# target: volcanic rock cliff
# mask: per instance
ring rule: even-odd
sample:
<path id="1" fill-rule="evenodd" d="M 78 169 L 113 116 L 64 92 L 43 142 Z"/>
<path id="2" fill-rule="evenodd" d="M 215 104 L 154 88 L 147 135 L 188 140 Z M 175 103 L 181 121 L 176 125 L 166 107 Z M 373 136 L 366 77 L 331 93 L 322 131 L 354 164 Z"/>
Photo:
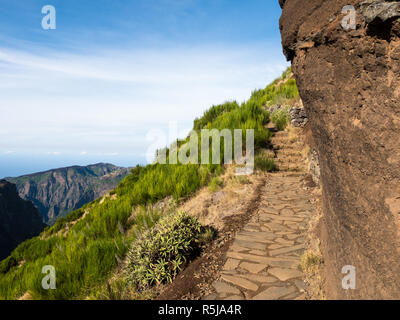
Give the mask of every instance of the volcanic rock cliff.
<path id="1" fill-rule="evenodd" d="M 10 253 L 17 245 L 25 240 L 36 236 L 44 229 L 45 225 L 42 221 L 39 213 L 32 203 L 21 199 L 18 195 L 16 186 L 4 180 L 0 180 L 0 260 L 8 256 Z"/>
<path id="2" fill-rule="evenodd" d="M 56 169 L 15 178 L 5 178 L 10 182 L 16 184 L 20 196 L 26 200 L 32 201 L 39 210 L 45 223 L 52 224 L 60 217 L 64 216 L 70 212 L 100 197 L 117 186 L 120 181 L 129 174 L 129 169 L 119 167 L 109 164 L 102 163 L 88 166 L 76 166 Z"/>
<path id="3" fill-rule="evenodd" d="M 324 216 L 321 229 L 322 248 L 325 261 L 326 292 L 329 298 L 375 298 L 400 299 L 400 291 L 400 99 L 400 1 L 364 0 L 279 0 L 283 9 L 280 25 L 284 53 L 292 65 L 302 99 L 307 112 L 320 163 L 324 206 Z M 345 290 L 342 286 L 342 268 L 347 265 L 354 266 L 356 271 L 356 288 Z M 351 25 L 351 7 L 343 8 L 351 4 L 355 10 L 355 24 Z"/>

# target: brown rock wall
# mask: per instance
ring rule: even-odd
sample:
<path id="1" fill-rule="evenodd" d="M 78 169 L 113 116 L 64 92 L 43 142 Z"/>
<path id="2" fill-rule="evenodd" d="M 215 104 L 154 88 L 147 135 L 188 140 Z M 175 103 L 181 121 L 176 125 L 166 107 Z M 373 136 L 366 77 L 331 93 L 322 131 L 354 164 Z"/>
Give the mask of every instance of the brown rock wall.
<path id="1" fill-rule="evenodd" d="M 352 0 L 282 0 L 283 11 L 280 24 L 284 52 L 292 64 L 302 100 L 308 115 L 313 136 L 319 156 L 324 205 L 323 246 L 326 266 L 327 292 L 329 298 L 400 298 L 400 99 L 400 41 L 399 36 L 400 24 L 396 14 L 398 1 L 368 1 L 361 5 L 362 1 Z M 354 5 L 357 11 L 357 30 L 344 30 L 341 25 L 343 17 L 342 8 L 347 5 Z M 341 268 L 346 265 L 356 266 L 356 290 L 343 290 Z"/>

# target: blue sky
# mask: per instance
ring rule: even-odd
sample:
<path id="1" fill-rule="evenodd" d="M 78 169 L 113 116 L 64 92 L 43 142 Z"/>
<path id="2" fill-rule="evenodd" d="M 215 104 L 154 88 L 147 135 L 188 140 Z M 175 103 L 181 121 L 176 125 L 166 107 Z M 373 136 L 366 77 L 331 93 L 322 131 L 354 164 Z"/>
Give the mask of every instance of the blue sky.
<path id="1" fill-rule="evenodd" d="M 281 12 L 277 0 L 124 0 L 100 0 L 92 1 L 70 0 L 24 1 L 0 0 L 0 94 L 2 98 L 0 102 L 1 125 L 0 130 L 0 177 L 19 175 L 67 165 L 85 165 L 97 162 L 110 162 L 117 165 L 128 166 L 145 162 L 145 156 L 151 143 L 147 136 L 150 131 L 161 130 L 167 134 L 170 121 L 177 123 L 179 135 L 183 135 L 190 130 L 194 118 L 199 116 L 212 105 L 235 99 L 241 102 L 248 98 L 252 90 L 263 87 L 279 75 L 288 65 L 281 50 L 278 20 Z M 44 5 L 53 5 L 56 10 L 56 30 L 43 30 L 41 24 L 43 16 L 41 10 Z"/>

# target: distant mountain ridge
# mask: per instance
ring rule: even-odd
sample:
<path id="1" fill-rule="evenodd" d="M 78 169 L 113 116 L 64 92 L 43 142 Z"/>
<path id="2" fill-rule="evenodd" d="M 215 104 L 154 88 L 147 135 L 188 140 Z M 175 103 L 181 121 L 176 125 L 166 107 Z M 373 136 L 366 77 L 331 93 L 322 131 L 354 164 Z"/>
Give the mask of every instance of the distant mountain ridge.
<path id="1" fill-rule="evenodd" d="M 14 248 L 15 248 L 22 242 L 28 239 L 36 236 L 45 228 L 45 224 L 43 223 L 39 212 L 30 201 L 26 201 L 20 198 L 15 185 L 4 180 L 0 180 L 0 260 L 8 256 Z"/>
<path id="2" fill-rule="evenodd" d="M 41 214 L 43 221 L 48 224 L 54 224 L 59 217 L 64 217 L 70 212 L 77 209 L 90 202 L 102 196 L 107 192 L 115 188 L 121 180 L 129 174 L 130 169 L 115 166 L 111 164 L 99 163 L 94 165 L 82 166 L 75 166 L 60 168 L 13 178 L 6 178 L 4 179 L 16 185 L 20 198 L 30 201 L 34 204 Z"/>

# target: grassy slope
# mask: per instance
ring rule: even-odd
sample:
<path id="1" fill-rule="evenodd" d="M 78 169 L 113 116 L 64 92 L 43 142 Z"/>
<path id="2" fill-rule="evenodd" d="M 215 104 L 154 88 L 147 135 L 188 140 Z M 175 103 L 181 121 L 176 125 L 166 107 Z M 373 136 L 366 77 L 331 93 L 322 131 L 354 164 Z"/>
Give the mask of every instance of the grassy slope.
<path id="1" fill-rule="evenodd" d="M 152 204 L 168 196 L 172 196 L 179 201 L 190 195 L 224 170 L 222 165 L 165 165 L 155 164 L 144 167 L 136 167 L 128 177 L 124 179 L 114 191 L 116 199 L 108 198 L 103 202 L 97 200 L 71 213 L 65 218 L 61 219 L 52 227 L 45 230 L 40 236 L 24 242 L 5 260 L 0 263 L 0 299 L 16 299 L 29 290 L 34 299 L 75 299 L 85 297 L 92 289 L 105 280 L 121 259 L 126 255 L 128 248 L 136 239 L 135 231 L 152 228 L 159 217 L 150 216 L 144 211 L 135 216 L 131 216 L 134 208 L 141 205 Z M 269 121 L 269 113 L 262 107 L 289 100 L 299 96 L 294 80 L 290 80 L 277 87 L 276 84 L 283 79 L 277 79 L 274 83 L 261 90 L 254 91 L 250 99 L 240 106 L 235 102 L 229 102 L 223 105 L 213 107 L 205 113 L 203 117 L 195 120 L 194 129 L 198 131 L 203 128 L 255 129 L 255 142 L 256 148 L 264 147 L 271 135 L 264 125 Z M 55 266 L 57 279 L 57 290 L 43 290 L 41 284 L 44 275 L 41 271 L 44 265 Z M 187 140 L 178 142 L 180 146 Z M 287 78 L 288 74 L 284 73 L 283 78 Z M 91 214 L 84 215 L 85 211 Z"/>

